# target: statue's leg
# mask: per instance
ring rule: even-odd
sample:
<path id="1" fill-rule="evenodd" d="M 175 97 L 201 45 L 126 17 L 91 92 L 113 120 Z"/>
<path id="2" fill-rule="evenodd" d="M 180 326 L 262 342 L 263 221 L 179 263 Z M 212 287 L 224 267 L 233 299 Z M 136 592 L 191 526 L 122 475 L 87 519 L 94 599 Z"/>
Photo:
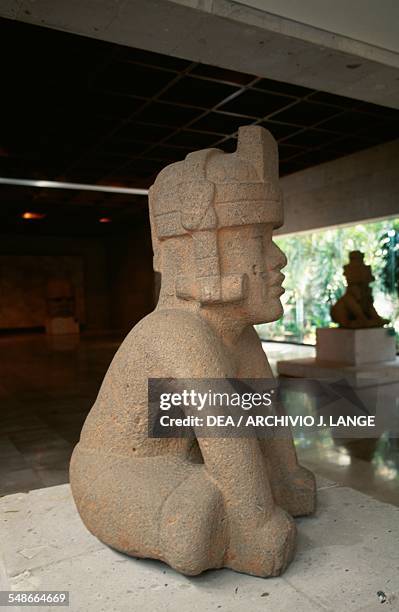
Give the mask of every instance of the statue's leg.
<path id="1" fill-rule="evenodd" d="M 292 558 L 295 549 L 296 531 L 294 520 L 284 510 L 275 504 L 263 455 L 258 440 L 254 438 L 234 438 L 199 438 L 199 443 L 207 471 L 223 495 L 228 532 L 228 546 L 224 561 L 224 565 L 238 571 L 264 577 L 278 575 L 285 569 Z"/>
<path id="2" fill-rule="evenodd" d="M 292 516 L 301 516 L 313 513 L 316 505 L 316 491 L 315 478 L 312 472 L 298 464 L 295 448 L 290 431 L 286 430 L 275 437 L 269 437 L 260 441 L 261 446 L 266 462 L 271 487 L 276 504 L 282 507 Z"/>
<path id="3" fill-rule="evenodd" d="M 76 504 L 82 519 L 89 531 L 106 544 L 131 556 L 155 558 L 163 560 L 180 572 L 188 574 L 197 574 L 207 569 L 222 566 L 226 547 L 226 533 L 223 501 L 218 489 L 206 475 L 204 465 L 194 464 L 177 457 L 167 456 L 131 458 L 111 455 L 98 451 L 83 450 L 78 445 L 73 454 L 70 471 L 72 490 Z"/>
<path id="4" fill-rule="evenodd" d="M 207 569 L 223 567 L 225 555 L 228 545 L 228 523 L 226 516 L 223 498 L 219 490 L 207 475 L 204 466 L 196 466 L 170 495 L 166 498 L 161 511 L 160 520 L 160 545 L 163 559 L 171 566 L 180 572 L 190 575 L 196 575 Z"/>

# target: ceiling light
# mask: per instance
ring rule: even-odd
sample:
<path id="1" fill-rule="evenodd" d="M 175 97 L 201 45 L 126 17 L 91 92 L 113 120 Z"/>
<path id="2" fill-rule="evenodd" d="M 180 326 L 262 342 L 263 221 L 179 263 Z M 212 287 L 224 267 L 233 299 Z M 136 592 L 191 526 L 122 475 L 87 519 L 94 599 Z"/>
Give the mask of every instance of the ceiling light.
<path id="1" fill-rule="evenodd" d="M 102 223 L 110 223 L 112 222 L 111 218 L 107 217 L 101 217 L 100 219 L 99 217 L 99 222 Z"/>
<path id="2" fill-rule="evenodd" d="M 22 213 L 21 217 L 26 220 L 39 220 L 44 218 L 47 216 L 43 213 L 36 212 L 30 211 L 24 211 L 26 212 Z"/>
<path id="3" fill-rule="evenodd" d="M 8 185 L 32 187 L 61 189 L 87 191 L 111 193 L 115 193 L 137 195 L 147 195 L 149 189 L 133 188 L 95 184 L 74 183 L 42 180 L 24 179 L 0 177 L 0 184 Z"/>

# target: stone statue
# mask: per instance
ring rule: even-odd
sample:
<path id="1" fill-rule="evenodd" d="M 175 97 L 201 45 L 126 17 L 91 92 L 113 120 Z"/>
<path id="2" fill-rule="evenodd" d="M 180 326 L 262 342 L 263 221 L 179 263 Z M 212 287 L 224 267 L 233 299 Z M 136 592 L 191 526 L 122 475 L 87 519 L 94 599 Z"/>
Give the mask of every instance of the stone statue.
<path id="1" fill-rule="evenodd" d="M 46 320 L 46 333 L 50 335 L 79 334 L 79 324 L 76 314 L 76 305 L 75 290 L 71 281 L 66 277 L 55 277 L 48 280 L 46 288 L 46 307 L 47 311 Z"/>
<path id="2" fill-rule="evenodd" d="M 382 327 L 390 321 L 379 316 L 374 307 L 372 291 L 369 285 L 374 279 L 370 266 L 364 263 L 364 254 L 359 251 L 353 251 L 349 253 L 349 263 L 344 266 L 344 273 L 347 283 L 347 287 L 344 294 L 331 309 L 331 316 L 332 320 L 344 328 L 357 329 L 375 327 Z"/>
<path id="3" fill-rule="evenodd" d="M 296 530 L 292 516 L 310 514 L 316 505 L 314 476 L 298 464 L 291 437 L 262 440 L 255 438 L 149 438 L 147 434 L 147 381 L 149 377 L 204 378 L 272 378 L 272 372 L 252 324 L 274 321 L 281 316 L 282 269 L 287 261 L 272 239 L 273 230 L 282 224 L 283 213 L 278 178 L 277 144 L 269 132 L 257 125 L 240 128 L 236 153 L 228 154 L 214 148 L 190 153 L 185 160 L 164 168 L 150 190 L 150 210 L 155 269 L 162 273 L 161 293 L 156 309 L 133 328 L 114 357 L 73 454 L 70 471 L 72 491 L 79 512 L 87 528 L 107 545 L 133 556 L 160 559 L 184 574 L 194 575 L 210 568 L 226 567 L 258 576 L 278 576 L 286 567 L 294 553 Z"/>

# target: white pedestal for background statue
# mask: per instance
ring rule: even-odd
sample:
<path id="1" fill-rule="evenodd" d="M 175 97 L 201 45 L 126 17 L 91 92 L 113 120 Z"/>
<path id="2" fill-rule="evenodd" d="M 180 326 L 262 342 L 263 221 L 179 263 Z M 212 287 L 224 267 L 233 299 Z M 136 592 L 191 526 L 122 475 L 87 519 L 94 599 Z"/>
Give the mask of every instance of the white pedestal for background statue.
<path id="1" fill-rule="evenodd" d="M 346 329 L 345 328 L 319 328 L 316 332 L 316 360 L 323 361 L 337 362 L 348 365 L 357 365 L 390 361 L 396 360 L 396 345 L 395 336 L 390 334 L 388 329 L 384 328 L 356 329 Z"/>
<path id="2" fill-rule="evenodd" d="M 384 328 L 355 329 L 331 328 L 319 328 L 317 333 L 316 358 L 292 359 L 277 362 L 277 371 L 279 375 L 291 377 L 299 377 L 316 379 L 321 378 L 332 378 L 339 379 L 344 378 L 355 387 L 361 387 L 399 383 L 399 360 L 396 356 L 396 349 L 395 336 L 390 334 L 388 329 Z"/>

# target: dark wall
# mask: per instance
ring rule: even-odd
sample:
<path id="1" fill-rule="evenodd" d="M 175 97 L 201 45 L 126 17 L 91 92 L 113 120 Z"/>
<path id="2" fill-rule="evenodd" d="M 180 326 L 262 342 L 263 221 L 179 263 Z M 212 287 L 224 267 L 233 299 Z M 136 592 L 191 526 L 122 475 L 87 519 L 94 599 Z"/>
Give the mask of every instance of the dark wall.
<path id="1" fill-rule="evenodd" d="M 0 330 L 35 328 L 45 325 L 48 309 L 48 282 L 55 279 L 65 278 L 71 281 L 75 300 L 73 312 L 83 326 L 86 322 L 84 262 L 82 256 L 53 254 L 49 255 L 39 255 L 30 253 L 30 255 L 0 255 Z"/>
<path id="2" fill-rule="evenodd" d="M 0 240 L 0 255 L 32 256 L 76 256 L 82 259 L 83 265 L 84 282 L 85 322 L 85 327 L 90 330 L 107 329 L 110 325 L 109 284 L 105 245 L 103 240 L 94 238 L 78 238 L 26 235 L 1 235 Z"/>
<path id="3" fill-rule="evenodd" d="M 110 228 L 110 234 L 96 237 L 73 237 L 40 235 L 30 234 L 0 235 L 0 256 L 31 256 L 32 258 L 40 256 L 51 256 L 55 261 L 59 257 L 60 264 L 68 257 L 77 257 L 83 262 L 85 330 L 117 330 L 125 333 L 154 308 L 154 275 L 152 267 L 152 251 L 150 230 L 147 211 L 136 217 L 134 224 L 123 230 Z M 16 269 L 14 285 L 21 284 L 21 273 Z M 35 270 L 34 265 L 29 268 Z"/>
<path id="4" fill-rule="evenodd" d="M 115 236 L 110 243 L 110 257 L 109 261 L 111 285 L 111 326 L 127 333 L 140 319 L 153 310 L 155 302 L 154 274 L 152 264 L 152 251 L 150 229 L 148 219 L 144 218 L 131 230 L 122 236 Z"/>

